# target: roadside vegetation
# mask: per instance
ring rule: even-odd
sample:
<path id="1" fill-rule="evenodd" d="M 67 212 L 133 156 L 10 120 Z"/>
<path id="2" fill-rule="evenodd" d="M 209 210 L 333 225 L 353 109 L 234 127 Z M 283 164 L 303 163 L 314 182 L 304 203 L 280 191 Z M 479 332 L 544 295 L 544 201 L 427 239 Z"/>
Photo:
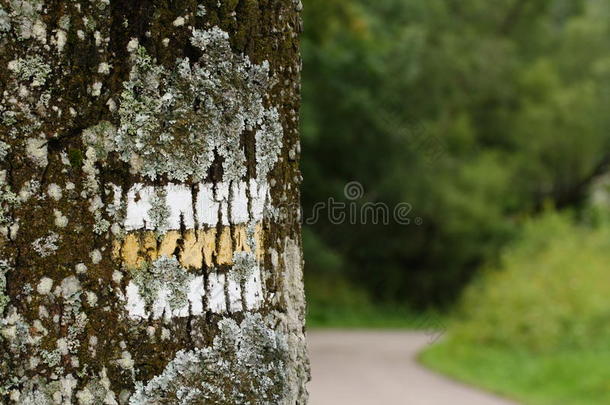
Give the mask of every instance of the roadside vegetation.
<path id="1" fill-rule="evenodd" d="M 527 222 L 519 239 L 504 251 L 499 267 L 487 270 L 483 276 L 468 288 L 449 325 L 449 331 L 445 339 L 422 354 L 421 361 L 434 369 L 459 379 L 518 399 L 527 404 L 610 404 L 610 274 L 610 225 L 604 220 L 596 224 L 576 222 L 570 215 L 550 212 L 539 218 Z"/>

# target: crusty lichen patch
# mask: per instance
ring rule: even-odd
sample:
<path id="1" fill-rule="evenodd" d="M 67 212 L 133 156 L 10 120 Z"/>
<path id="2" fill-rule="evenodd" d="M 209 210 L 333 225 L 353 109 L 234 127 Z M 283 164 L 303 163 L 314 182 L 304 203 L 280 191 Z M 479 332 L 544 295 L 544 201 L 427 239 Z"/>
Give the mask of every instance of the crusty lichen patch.
<path id="1" fill-rule="evenodd" d="M 34 55 L 16 59 L 8 63 L 8 69 L 15 74 L 19 81 L 28 82 L 33 87 L 39 87 L 44 85 L 51 71 L 51 67 L 46 63 L 44 61 L 42 57 L 38 55 Z"/>
<path id="2" fill-rule="evenodd" d="M 131 272 L 132 278 L 145 302 L 149 307 L 158 299 L 160 294 L 165 294 L 164 298 L 168 303 L 171 310 L 177 309 L 185 306 L 188 302 L 187 297 L 188 293 L 189 283 L 194 276 L 190 273 L 173 257 L 162 256 L 151 263 Z"/>
<path id="3" fill-rule="evenodd" d="M 246 314 L 241 324 L 230 318 L 222 319 L 218 325 L 219 331 L 210 346 L 192 350 L 179 351 L 161 374 L 144 384 L 139 384 L 129 402 L 130 405 L 150 405 L 159 403 L 236 405 L 241 404 L 279 404 L 286 403 L 288 389 L 285 378 L 286 366 L 285 362 L 287 349 L 285 337 L 271 328 L 272 319 L 266 321 L 260 314 Z"/>
<path id="4" fill-rule="evenodd" d="M 11 299 L 6 295 L 6 274 L 11 268 L 10 264 L 5 259 L 0 259 L 0 317 L 3 313 L 5 308 Z"/>
<path id="5" fill-rule="evenodd" d="M 163 175 L 172 180 L 186 181 L 189 177 L 199 182 L 206 178 L 217 153 L 222 159 L 224 181 L 241 180 L 246 174 L 246 158 L 241 139 L 243 131 L 256 130 L 258 176 L 264 179 L 276 162 L 281 148 L 283 131 L 276 108 L 265 108 L 264 98 L 271 86 L 268 63 L 252 64 L 248 57 L 233 52 L 226 32 L 217 27 L 207 30 L 192 30 L 191 44 L 201 52 L 200 58 L 193 63 L 187 58 L 178 59 L 173 69 L 169 70 L 157 64 L 144 48 L 135 44 L 131 46 L 133 66 L 128 80 L 124 84 L 119 106 L 120 124 L 115 139 L 115 148 L 123 159 L 144 175 L 154 180 Z"/>
<path id="6" fill-rule="evenodd" d="M 13 192 L 9 184 L 7 184 L 5 171 L 0 170 L 0 232 L 8 235 L 8 228 L 14 223 L 11 214 L 12 209 L 19 205 L 20 203 L 18 196 Z M 6 231 L 1 229 L 6 227 Z"/>

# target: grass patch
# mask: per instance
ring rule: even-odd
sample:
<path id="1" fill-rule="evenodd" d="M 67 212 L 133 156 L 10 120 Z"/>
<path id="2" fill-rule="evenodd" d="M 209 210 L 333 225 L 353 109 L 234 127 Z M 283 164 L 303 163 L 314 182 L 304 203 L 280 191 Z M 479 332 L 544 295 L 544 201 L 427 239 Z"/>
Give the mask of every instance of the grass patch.
<path id="1" fill-rule="evenodd" d="M 326 306 L 318 305 L 314 302 L 308 307 L 307 322 L 308 327 L 313 328 L 335 328 L 358 329 L 362 328 L 371 329 L 406 329 L 429 330 L 444 330 L 444 323 L 443 318 L 435 314 L 418 314 L 408 309 L 395 306 L 374 305 L 364 305 L 353 307 L 337 305 L 333 306 Z"/>
<path id="2" fill-rule="evenodd" d="M 335 272 L 329 274 L 305 273 L 305 286 L 308 304 L 307 313 L 307 324 L 309 328 L 398 329 L 437 330 L 444 330 L 444 322 L 442 317 L 433 312 L 423 314 L 412 310 L 403 303 L 380 303 L 370 297 L 367 291 L 350 282 L 346 278 Z M 327 258 L 328 263 L 333 261 Z"/>
<path id="3" fill-rule="evenodd" d="M 577 405 L 610 404 L 610 349 L 602 350 L 586 350 L 582 349 L 549 353 L 534 353 L 505 348 L 478 345 L 449 339 L 427 349 L 420 356 L 420 361 L 430 368 L 459 380 L 517 400 L 524 404 L 539 405 Z"/>

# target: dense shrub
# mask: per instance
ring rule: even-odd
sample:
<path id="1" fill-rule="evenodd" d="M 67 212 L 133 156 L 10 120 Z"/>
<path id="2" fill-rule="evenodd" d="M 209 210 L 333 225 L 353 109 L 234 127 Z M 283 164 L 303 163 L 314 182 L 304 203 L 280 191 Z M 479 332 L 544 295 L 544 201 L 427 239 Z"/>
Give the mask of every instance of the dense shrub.
<path id="1" fill-rule="evenodd" d="M 610 227 L 603 224 L 595 228 L 578 225 L 567 215 L 550 212 L 540 218 L 527 222 L 519 239 L 509 248 L 504 251 L 499 268 L 486 271 L 483 277 L 467 289 L 453 330 L 453 337 L 475 343 L 505 346 L 539 352 L 547 352 L 572 348 L 584 348 L 593 349 L 602 345 L 610 346 Z"/>

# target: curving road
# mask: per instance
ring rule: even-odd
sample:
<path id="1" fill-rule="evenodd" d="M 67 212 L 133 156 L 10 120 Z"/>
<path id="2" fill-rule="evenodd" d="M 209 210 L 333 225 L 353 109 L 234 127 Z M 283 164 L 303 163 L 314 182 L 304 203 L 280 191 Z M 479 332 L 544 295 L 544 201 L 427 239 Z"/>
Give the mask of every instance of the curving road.
<path id="1" fill-rule="evenodd" d="M 516 404 L 458 383 L 427 370 L 416 362 L 415 357 L 435 337 L 423 332 L 391 331 L 340 331 L 308 331 L 308 341 L 312 371 L 312 380 L 309 384 L 310 398 L 310 405 L 464 405 L 514 405 Z"/>

